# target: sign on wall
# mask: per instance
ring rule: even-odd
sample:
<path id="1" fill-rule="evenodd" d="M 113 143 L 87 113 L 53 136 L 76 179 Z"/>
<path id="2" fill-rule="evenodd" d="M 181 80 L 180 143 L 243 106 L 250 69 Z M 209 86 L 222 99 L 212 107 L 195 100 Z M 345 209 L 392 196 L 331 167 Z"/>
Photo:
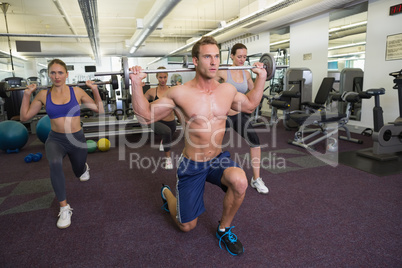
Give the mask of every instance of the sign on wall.
<path id="1" fill-rule="evenodd" d="M 398 60 L 402 59 L 402 33 L 400 34 L 391 35 L 387 36 L 386 51 L 386 60 Z"/>

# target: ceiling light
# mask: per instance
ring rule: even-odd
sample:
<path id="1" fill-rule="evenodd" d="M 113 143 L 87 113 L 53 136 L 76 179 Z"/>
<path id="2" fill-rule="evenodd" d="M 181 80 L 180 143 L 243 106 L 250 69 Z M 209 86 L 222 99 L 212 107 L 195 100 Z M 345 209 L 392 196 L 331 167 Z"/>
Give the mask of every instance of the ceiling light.
<path id="1" fill-rule="evenodd" d="M 286 39 L 288 40 L 277 41 L 279 42 L 270 43 L 270 47 L 271 46 L 277 45 L 290 42 L 290 39 Z"/>
<path id="2" fill-rule="evenodd" d="M 328 62 L 335 62 L 344 61 L 348 60 L 346 61 L 355 60 L 363 60 L 366 58 L 362 57 L 352 57 L 350 58 L 344 58 L 338 59 L 328 60 Z"/>
<path id="3" fill-rule="evenodd" d="M 364 45 L 367 43 L 365 42 L 360 42 L 358 43 L 353 43 L 339 46 L 328 48 L 328 50 L 332 50 L 344 48 L 358 46 Z"/>
<path id="4" fill-rule="evenodd" d="M 353 23 L 355 24 L 345 25 L 340 27 L 336 27 L 329 30 L 330 33 L 336 31 L 343 30 L 351 28 L 358 26 L 366 25 L 367 23 L 367 21 L 361 21 L 363 22 Z"/>
<path id="5" fill-rule="evenodd" d="M 154 60 L 146 64 L 149 65 L 150 65 L 159 61 L 163 59 L 163 57 L 158 57 L 160 58 L 157 58 Z"/>
<path id="6" fill-rule="evenodd" d="M 28 60 L 24 57 L 17 55 L 13 54 L 12 57 L 14 58 L 16 58 L 26 61 Z M 10 56 L 10 53 L 2 50 L 0 50 L 0 54 L 5 54 Z"/>
<path id="7" fill-rule="evenodd" d="M 354 53 L 349 53 L 334 55 L 328 55 L 329 58 L 342 57 L 352 56 L 356 55 L 365 54 L 365 52 L 352 52 Z"/>

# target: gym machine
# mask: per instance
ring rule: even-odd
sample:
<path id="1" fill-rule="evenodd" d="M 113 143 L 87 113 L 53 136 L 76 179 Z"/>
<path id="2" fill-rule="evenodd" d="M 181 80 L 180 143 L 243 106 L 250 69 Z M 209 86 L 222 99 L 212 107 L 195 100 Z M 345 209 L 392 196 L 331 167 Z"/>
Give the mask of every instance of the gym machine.
<path id="1" fill-rule="evenodd" d="M 346 68 L 341 71 L 340 75 L 339 90 L 340 95 L 345 92 L 350 92 L 350 91 L 358 93 L 362 92 L 363 84 L 362 86 L 364 73 L 362 69 L 358 68 Z M 360 100 L 352 105 L 351 110 L 350 119 L 360 121 L 361 115 L 361 108 L 362 102 Z M 338 111 L 342 113 L 346 112 L 346 106 L 347 104 L 343 102 L 338 102 Z"/>
<path id="2" fill-rule="evenodd" d="M 3 80 L 0 84 L 0 97 L 4 99 L 4 107 L 5 111 L 7 114 L 7 119 L 10 120 L 15 116 L 19 116 L 20 112 L 20 108 L 23 96 L 23 92 L 13 92 L 11 91 L 6 94 L 5 92 L 4 95 L 2 90 L 1 85 L 3 85 L 8 88 L 15 88 L 20 87 L 26 85 L 26 80 L 20 77 L 8 77 Z"/>
<path id="3" fill-rule="evenodd" d="M 373 109 L 374 129 L 372 137 L 373 139 L 373 147 L 367 149 L 361 150 L 357 152 L 358 155 L 380 161 L 398 160 L 398 153 L 402 152 L 402 70 L 388 74 L 396 79 L 392 80 L 395 84 L 393 88 L 394 89 L 398 90 L 399 117 L 393 122 L 384 125 L 383 116 L 383 111 L 380 105 L 380 95 L 386 94 L 384 88 L 366 90 L 366 93 L 374 97 L 375 105 Z"/>
<path id="4" fill-rule="evenodd" d="M 288 115 L 302 110 L 302 103 L 312 101 L 312 73 L 310 69 L 306 68 L 289 68 L 286 72 L 284 82 L 285 89 L 282 93 L 287 91 L 291 91 L 293 97 L 295 93 L 298 96 L 289 99 L 288 107 L 283 111 L 284 115 L 284 120 L 283 122 L 286 129 L 289 130 L 300 127 L 299 125 L 291 119 Z M 276 109 L 274 105 L 272 109 Z"/>

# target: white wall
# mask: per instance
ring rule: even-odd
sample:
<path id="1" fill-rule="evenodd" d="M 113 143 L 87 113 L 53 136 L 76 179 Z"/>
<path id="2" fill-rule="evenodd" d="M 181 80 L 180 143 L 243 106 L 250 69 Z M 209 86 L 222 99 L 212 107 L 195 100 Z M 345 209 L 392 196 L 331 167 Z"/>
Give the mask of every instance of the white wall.
<path id="1" fill-rule="evenodd" d="M 290 47 L 289 51 L 290 57 L 290 68 L 307 68 L 311 70 L 313 75 L 313 85 L 312 83 L 313 90 L 312 95 L 314 99 L 323 78 L 327 76 L 327 71 L 328 65 L 327 61 L 328 57 L 328 40 L 329 18 L 329 14 L 328 13 L 315 17 L 290 25 Z M 304 55 L 311 54 L 311 59 L 304 59 Z"/>
<path id="2" fill-rule="evenodd" d="M 258 38 L 251 37 L 253 41 L 247 42 L 244 44 L 246 45 L 248 49 L 247 51 L 249 55 L 261 53 L 263 54 L 265 53 L 269 53 L 270 51 L 270 32 L 264 32 L 259 34 L 258 33 Z"/>
<path id="3" fill-rule="evenodd" d="M 25 79 L 29 77 L 36 77 L 38 76 L 38 72 L 37 63 L 36 59 L 34 59 L 24 63 L 24 66 L 25 76 L 22 77 L 25 78 Z"/>
<path id="4" fill-rule="evenodd" d="M 380 103 L 384 112 L 384 123 L 393 121 L 399 116 L 399 112 L 397 100 L 397 90 L 393 89 L 393 78 L 388 74 L 402 69 L 402 60 L 385 61 L 387 35 L 402 34 L 402 14 L 392 16 L 388 16 L 390 7 L 391 6 L 402 3 L 400 0 L 369 0 L 368 15 L 366 46 L 366 58 L 364 72 L 363 90 L 382 87 L 386 89 L 386 93 L 380 97 Z M 362 111 L 362 117 L 360 122 L 354 121 L 353 124 L 364 127 L 373 127 L 373 120 L 372 109 L 374 105 L 374 99 L 363 100 Z"/>

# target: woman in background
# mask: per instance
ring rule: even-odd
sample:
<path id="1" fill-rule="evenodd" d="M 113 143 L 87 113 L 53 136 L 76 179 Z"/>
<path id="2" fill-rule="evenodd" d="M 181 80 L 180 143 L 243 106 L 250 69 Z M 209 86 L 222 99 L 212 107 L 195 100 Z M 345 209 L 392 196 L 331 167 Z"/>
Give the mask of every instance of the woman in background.
<path id="1" fill-rule="evenodd" d="M 161 135 L 162 137 L 160 148 L 161 151 L 164 151 L 165 157 L 165 163 L 161 166 L 165 169 L 173 169 L 173 164 L 171 156 L 171 144 L 173 136 L 176 130 L 176 124 L 175 115 L 173 111 L 171 114 L 159 121 L 151 124 L 151 128 L 156 135 Z M 158 80 L 158 84 L 156 88 L 151 88 L 143 95 L 151 102 L 155 101 L 161 97 L 163 97 L 169 89 L 169 86 L 167 86 L 168 77 L 168 73 L 157 73 L 156 77 Z M 164 67 L 158 67 L 158 69 L 167 69 Z"/>
<path id="2" fill-rule="evenodd" d="M 226 123 L 226 128 L 232 128 L 244 138 L 250 147 L 250 156 L 253 173 L 253 177 L 251 178 L 250 185 L 260 193 L 267 194 L 269 191 L 265 184 L 260 176 L 261 151 L 259 138 L 252 125 L 249 115 L 241 112 L 230 110 Z M 254 89 L 254 84 L 250 72 L 246 72 L 245 70 L 219 70 L 216 77 L 218 81 L 232 84 L 240 92 L 244 94 L 249 90 Z M 230 56 L 233 62 L 233 66 L 243 66 L 247 58 L 247 47 L 241 43 L 237 43 L 232 47 Z"/>

